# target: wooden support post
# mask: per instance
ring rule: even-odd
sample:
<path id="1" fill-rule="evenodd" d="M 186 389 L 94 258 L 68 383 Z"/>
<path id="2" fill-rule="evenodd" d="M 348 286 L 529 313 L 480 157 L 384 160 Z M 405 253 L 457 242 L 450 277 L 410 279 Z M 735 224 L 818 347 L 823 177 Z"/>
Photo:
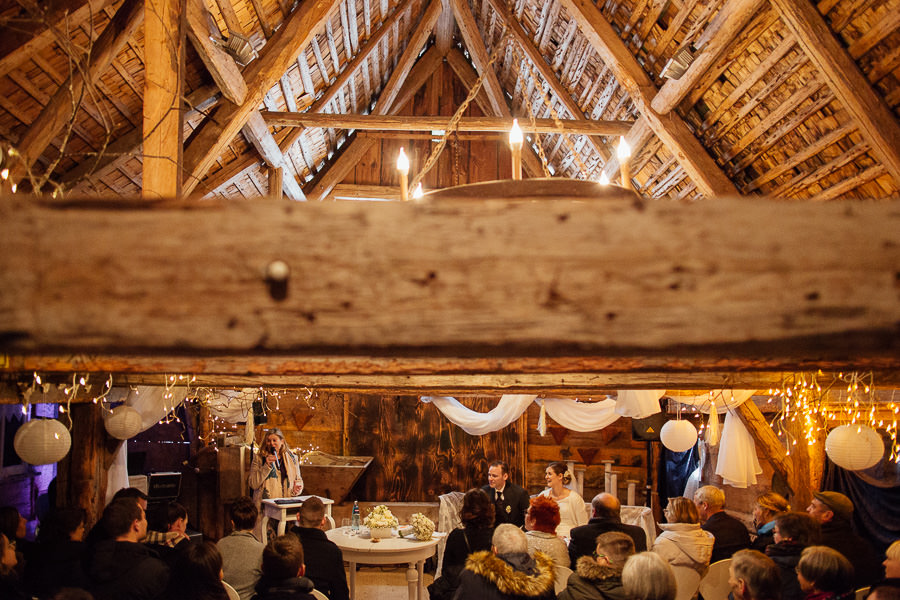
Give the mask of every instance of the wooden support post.
<path id="1" fill-rule="evenodd" d="M 775 471 L 783 477 L 792 491 L 796 494 L 800 488 L 805 487 L 805 483 L 797 480 L 793 461 L 788 456 L 782 442 L 771 428 L 760 410 L 752 400 L 748 400 L 737 408 L 737 413 L 756 442 L 756 446 L 770 463 Z"/>
<path id="2" fill-rule="evenodd" d="M 181 195 L 182 152 L 183 148 L 181 109 L 183 78 L 184 35 L 181 3 L 177 0 L 145 0 L 144 54 L 145 62 L 145 73 L 143 123 L 143 166 L 142 195 L 149 198 L 175 198 Z"/>
<path id="3" fill-rule="evenodd" d="M 282 185 L 283 181 L 283 167 L 270 167 L 268 170 L 269 197 L 278 200 L 283 200 L 283 189 Z"/>

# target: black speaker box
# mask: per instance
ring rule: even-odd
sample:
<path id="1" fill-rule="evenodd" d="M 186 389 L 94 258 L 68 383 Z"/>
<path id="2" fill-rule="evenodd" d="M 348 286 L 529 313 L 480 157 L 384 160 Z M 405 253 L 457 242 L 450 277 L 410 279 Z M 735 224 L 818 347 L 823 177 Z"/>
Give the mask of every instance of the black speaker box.
<path id="1" fill-rule="evenodd" d="M 660 441 L 660 431 L 663 425 L 669 420 L 667 414 L 661 411 L 645 418 L 639 419 L 632 419 L 632 439 L 635 441 Z"/>

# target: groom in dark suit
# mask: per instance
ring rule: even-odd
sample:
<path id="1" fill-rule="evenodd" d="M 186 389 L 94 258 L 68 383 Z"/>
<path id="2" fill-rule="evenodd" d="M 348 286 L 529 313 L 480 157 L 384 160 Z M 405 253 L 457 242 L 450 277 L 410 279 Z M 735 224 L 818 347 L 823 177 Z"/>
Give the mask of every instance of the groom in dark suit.
<path id="1" fill-rule="evenodd" d="M 524 526 L 525 515 L 529 507 L 529 496 L 525 489 L 513 483 L 508 481 L 509 477 L 508 467 L 505 462 L 497 460 L 490 464 L 488 472 L 488 484 L 482 488 L 494 504 L 496 511 L 495 526 L 504 523 L 510 523 L 520 527 Z"/>

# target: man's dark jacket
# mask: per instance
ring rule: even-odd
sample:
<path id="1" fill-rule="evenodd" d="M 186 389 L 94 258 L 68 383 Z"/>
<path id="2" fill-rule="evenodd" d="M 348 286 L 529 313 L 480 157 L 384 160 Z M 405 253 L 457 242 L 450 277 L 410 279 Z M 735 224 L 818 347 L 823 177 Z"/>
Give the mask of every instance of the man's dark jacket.
<path id="1" fill-rule="evenodd" d="M 255 594 L 252 600 L 316 600 L 312 593 L 314 587 L 313 582 L 309 579 L 305 577 L 298 577 L 286 579 L 278 581 L 268 581 L 264 576 L 257 585 Z"/>
<path id="2" fill-rule="evenodd" d="M 524 526 L 525 515 L 529 507 L 530 498 L 526 490 L 517 485 L 507 481 L 503 491 L 503 498 L 502 502 L 497 502 L 496 491 L 488 485 L 482 488 L 488 495 L 496 510 L 495 526 L 505 523 L 510 523 L 520 527 Z"/>
<path id="3" fill-rule="evenodd" d="M 164 597 L 169 578 L 169 569 L 155 551 L 142 544 L 108 539 L 97 543 L 89 565 L 90 590 L 96 600 L 153 600 Z"/>
<path id="4" fill-rule="evenodd" d="M 325 532 L 319 529 L 295 526 L 289 531 L 298 537 L 304 550 L 305 576 L 312 581 L 316 589 L 332 600 L 349 600 L 349 591 L 343 561 L 342 553 L 339 547 L 327 538 Z"/>
<path id="5" fill-rule="evenodd" d="M 499 556 L 489 551 L 484 551 L 471 554 L 460 577 L 460 584 L 454 595 L 454 600 L 550 600 L 556 597 L 555 590 L 556 571 L 553 561 L 550 557 L 537 550 L 533 557 L 526 553 L 516 553 Z"/>
<path id="6" fill-rule="evenodd" d="M 834 519 L 821 525 L 821 545 L 827 546 L 841 553 L 853 566 L 855 575 L 854 582 L 854 590 L 870 586 L 884 576 L 881 560 L 876 553 L 870 543 L 855 533 L 850 523 L 843 519 L 837 517 Z"/>
<path id="7" fill-rule="evenodd" d="M 726 559 L 731 558 L 734 553 L 740 550 L 749 548 L 751 543 L 749 533 L 745 525 L 739 520 L 726 514 L 723 510 L 712 515 L 701 525 L 702 529 L 713 534 L 715 539 L 710 564 Z"/>
<path id="8" fill-rule="evenodd" d="M 577 565 L 577 560 L 582 556 L 591 556 L 596 548 L 596 538 L 601 534 L 613 531 L 625 533 L 633 539 L 636 552 L 647 551 L 647 539 L 646 532 L 640 527 L 622 523 L 618 518 L 606 517 L 596 517 L 589 520 L 587 524 L 573 528 L 570 533 L 569 553 L 572 565 Z"/>

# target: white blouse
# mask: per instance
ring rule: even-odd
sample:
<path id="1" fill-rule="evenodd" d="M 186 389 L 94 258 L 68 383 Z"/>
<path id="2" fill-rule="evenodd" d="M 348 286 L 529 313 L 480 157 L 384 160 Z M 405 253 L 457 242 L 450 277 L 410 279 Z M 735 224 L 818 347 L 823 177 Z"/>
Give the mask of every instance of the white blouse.
<path id="1" fill-rule="evenodd" d="M 588 517 L 584 501 L 578 493 L 570 490 L 569 495 L 562 499 L 552 498 L 559 504 L 561 521 L 557 529 L 557 535 L 568 538 L 571 529 L 578 526 L 587 524 Z M 541 495 L 553 498 L 550 494 L 551 490 L 549 488 L 540 493 Z"/>

